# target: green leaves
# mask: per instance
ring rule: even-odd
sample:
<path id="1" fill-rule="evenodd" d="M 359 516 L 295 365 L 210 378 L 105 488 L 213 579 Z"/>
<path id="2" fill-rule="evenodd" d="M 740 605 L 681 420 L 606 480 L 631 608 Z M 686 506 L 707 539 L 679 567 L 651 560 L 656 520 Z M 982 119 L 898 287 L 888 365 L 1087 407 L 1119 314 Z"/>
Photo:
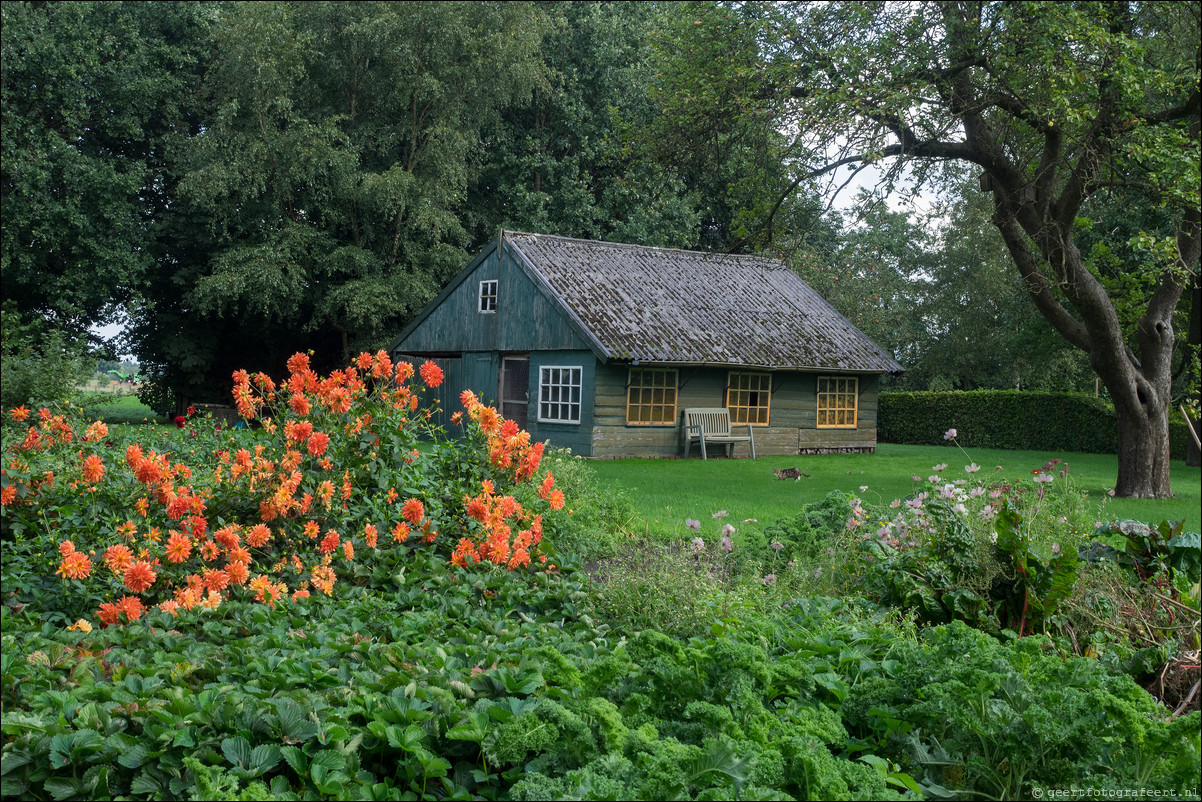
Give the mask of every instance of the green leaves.
<path id="1" fill-rule="evenodd" d="M 221 750 L 228 761 L 234 765 L 233 774 L 242 779 L 257 777 L 275 767 L 281 758 L 279 747 L 271 744 L 258 745 L 252 749 L 247 739 L 241 736 L 224 739 L 221 743 Z"/>

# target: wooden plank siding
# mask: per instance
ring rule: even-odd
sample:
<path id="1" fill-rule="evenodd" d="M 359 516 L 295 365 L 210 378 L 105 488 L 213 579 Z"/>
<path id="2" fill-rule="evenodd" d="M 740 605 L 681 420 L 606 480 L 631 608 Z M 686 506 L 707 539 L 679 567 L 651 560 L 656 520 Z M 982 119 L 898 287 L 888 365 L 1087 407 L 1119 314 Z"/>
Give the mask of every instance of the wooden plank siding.
<path id="1" fill-rule="evenodd" d="M 548 299 L 542 287 L 531 278 L 522 264 L 504 248 L 502 258 L 498 260 L 495 246 L 484 253 L 419 324 L 397 345 L 397 350 L 407 353 L 487 352 L 518 353 L 547 350 L 564 350 L 577 351 L 589 348 L 569 322 L 560 305 Z M 480 281 L 498 280 L 496 308 L 494 313 L 481 313 L 478 308 Z"/>
<path id="2" fill-rule="evenodd" d="M 626 420 L 626 384 L 630 368 L 619 363 L 607 366 L 598 364 L 591 455 L 595 457 L 658 456 L 680 456 L 683 452 L 684 438 L 681 420 L 686 407 L 724 406 L 728 369 L 679 367 L 677 418 L 675 425 L 627 425 Z M 858 424 L 855 429 L 817 429 L 816 424 L 816 374 L 773 372 L 769 426 L 753 426 L 757 455 L 789 455 L 835 451 L 875 451 L 877 399 L 879 380 L 877 376 L 860 376 L 860 390 Z M 735 456 L 750 456 L 748 444 L 735 444 Z"/>
<path id="3" fill-rule="evenodd" d="M 575 351 L 545 351 L 530 353 L 530 378 L 528 416 L 528 430 L 533 441 L 549 441 L 552 447 L 569 448 L 575 455 L 590 456 L 592 451 L 592 432 L 595 413 L 593 389 L 596 383 L 597 360 L 590 350 Z M 546 366 L 581 367 L 581 407 L 579 424 L 551 423 L 539 420 L 539 385 L 541 368 Z"/>

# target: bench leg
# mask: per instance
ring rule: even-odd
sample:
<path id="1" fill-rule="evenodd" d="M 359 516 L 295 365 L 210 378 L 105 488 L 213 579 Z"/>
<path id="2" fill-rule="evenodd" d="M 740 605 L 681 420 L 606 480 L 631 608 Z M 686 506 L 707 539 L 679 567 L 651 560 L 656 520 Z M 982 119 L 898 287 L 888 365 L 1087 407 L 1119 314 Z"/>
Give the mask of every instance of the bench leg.
<path id="1" fill-rule="evenodd" d="M 700 443 L 700 447 L 703 461 L 707 460 L 707 455 L 706 451 L 705 438 L 703 433 L 699 439 Z"/>

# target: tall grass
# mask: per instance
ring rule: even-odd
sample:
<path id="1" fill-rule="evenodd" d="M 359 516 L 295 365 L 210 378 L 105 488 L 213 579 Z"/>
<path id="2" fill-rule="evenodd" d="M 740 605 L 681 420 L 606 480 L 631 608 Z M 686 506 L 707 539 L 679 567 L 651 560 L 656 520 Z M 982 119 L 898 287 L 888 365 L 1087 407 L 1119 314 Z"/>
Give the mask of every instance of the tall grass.
<path id="1" fill-rule="evenodd" d="M 1115 499 L 1107 496 L 1117 478 L 1117 458 L 1111 455 L 970 449 L 967 455 L 954 446 L 917 446 L 882 444 L 874 454 L 766 457 L 757 459 L 665 460 L 645 459 L 601 460 L 591 463 L 600 482 L 625 493 L 638 514 L 635 528 L 658 540 L 676 540 L 686 536 L 685 519 L 708 520 L 716 511 L 727 510 L 725 520 L 737 522 L 753 518 L 763 526 L 781 517 L 795 515 L 801 505 L 819 500 L 832 490 L 843 490 L 876 502 L 902 498 L 913 491 L 915 474 L 925 481 L 935 464 L 948 463 L 944 476 L 970 478 L 962 469 L 973 461 L 982 468 L 977 478 L 987 474 L 1002 481 L 1029 478 L 1032 471 L 1057 457 L 1070 465 L 1068 480 L 1098 506 L 1098 520 L 1129 518 L 1148 521 L 1185 519 L 1187 528 L 1197 532 L 1202 524 L 1200 470 L 1178 461 L 1172 464 L 1172 480 L 1176 498 L 1164 500 Z M 778 481 L 772 469 L 796 467 L 810 476 L 796 481 Z"/>

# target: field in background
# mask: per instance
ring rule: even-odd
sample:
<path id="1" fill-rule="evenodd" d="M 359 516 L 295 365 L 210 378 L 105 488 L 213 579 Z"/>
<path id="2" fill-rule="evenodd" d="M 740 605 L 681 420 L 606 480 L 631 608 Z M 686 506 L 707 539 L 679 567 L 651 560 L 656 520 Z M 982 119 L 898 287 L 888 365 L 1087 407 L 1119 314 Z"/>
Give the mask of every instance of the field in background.
<path id="1" fill-rule="evenodd" d="M 157 415 L 148 407 L 143 404 L 135 395 L 130 394 L 121 396 L 112 402 L 91 407 L 87 410 L 90 415 L 109 424 L 140 424 L 144 422 L 157 423 L 165 423 L 167 419 Z"/>
<path id="2" fill-rule="evenodd" d="M 756 519 L 762 527 L 782 517 L 795 515 L 802 504 L 819 500 L 832 490 L 848 491 L 874 504 L 908 496 L 916 488 L 915 475 L 924 483 L 936 464 L 946 463 L 948 467 L 941 474 L 946 480 L 975 478 L 963 469 L 972 462 L 982 467 L 975 477 L 998 481 L 1025 479 L 1051 459 L 1058 458 L 1070 464 L 1067 480 L 1099 504 L 1099 519 L 1131 518 L 1146 521 L 1185 519 L 1188 530 L 1199 531 L 1201 520 L 1200 470 L 1176 460 L 1171 467 L 1175 498 L 1167 500 L 1110 499 L 1107 494 L 1117 479 L 1117 458 L 1111 455 L 970 449 L 967 456 L 954 446 L 910 446 L 882 444 L 876 454 L 764 457 L 757 459 L 664 460 L 650 459 L 599 460 L 590 463 L 601 482 L 626 494 L 639 516 L 634 527 L 657 539 L 683 538 L 687 517 L 707 523 L 714 513 L 725 509 L 728 513 L 721 523 Z M 795 467 L 811 476 L 796 481 L 778 481 L 772 469 Z"/>

